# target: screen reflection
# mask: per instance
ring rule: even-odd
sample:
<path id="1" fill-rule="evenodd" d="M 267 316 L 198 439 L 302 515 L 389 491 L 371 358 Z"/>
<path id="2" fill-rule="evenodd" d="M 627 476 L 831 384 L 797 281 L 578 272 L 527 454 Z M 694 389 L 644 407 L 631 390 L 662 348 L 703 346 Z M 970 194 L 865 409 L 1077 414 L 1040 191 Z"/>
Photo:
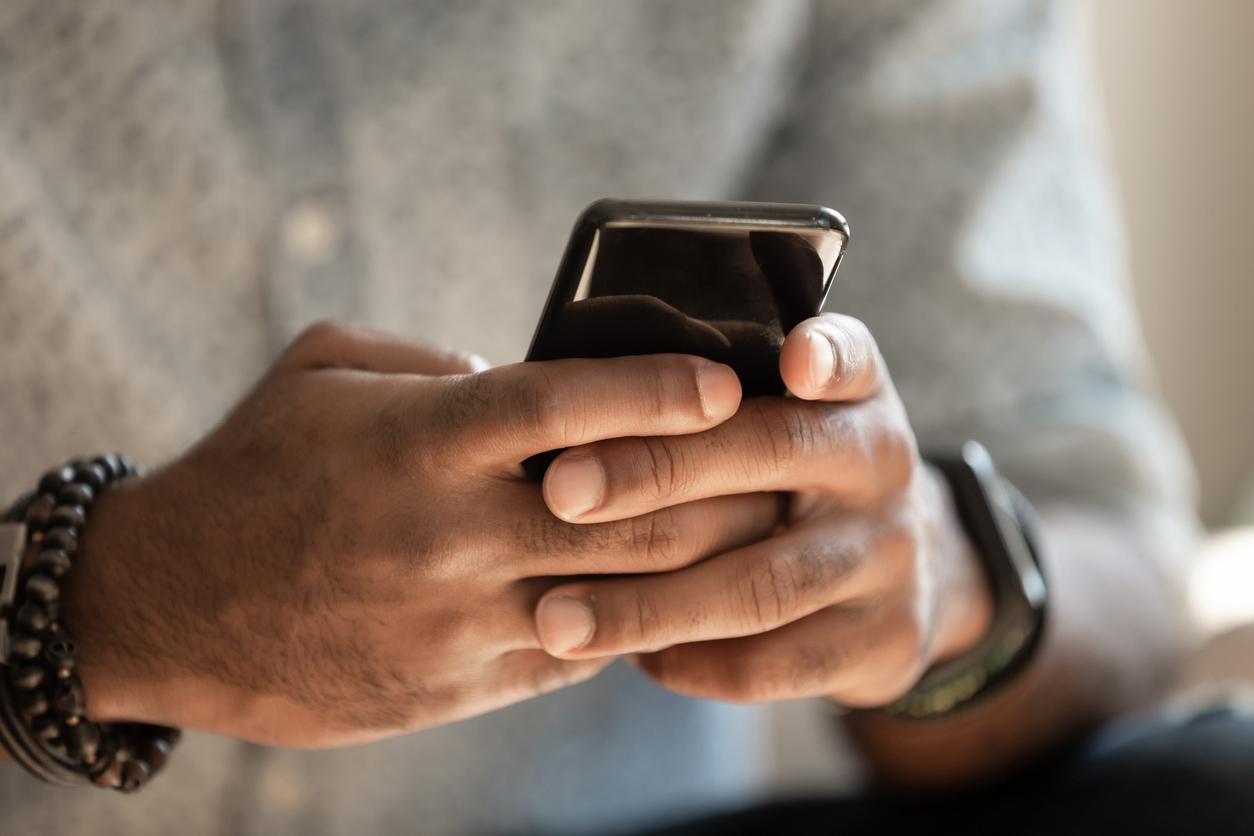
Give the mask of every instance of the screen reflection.
<path id="1" fill-rule="evenodd" d="M 550 309 L 533 345 L 528 359 L 541 360 L 568 357 L 604 357 L 657 353 L 691 353 L 730 365 L 738 373 L 746 396 L 780 394 L 784 388 L 778 372 L 778 353 L 784 337 L 792 327 L 818 310 L 839 249 L 839 241 L 827 264 L 820 254 L 822 232 L 735 228 L 696 229 L 611 222 L 596 231 L 580 278 L 568 300 Z"/>

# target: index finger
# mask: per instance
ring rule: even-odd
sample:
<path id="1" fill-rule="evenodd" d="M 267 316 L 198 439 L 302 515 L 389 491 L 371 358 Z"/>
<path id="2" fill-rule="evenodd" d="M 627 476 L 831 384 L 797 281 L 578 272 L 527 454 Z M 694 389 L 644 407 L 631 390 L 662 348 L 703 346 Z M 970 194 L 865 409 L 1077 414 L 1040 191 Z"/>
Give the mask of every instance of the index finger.
<path id="1" fill-rule="evenodd" d="M 570 359 L 512 364 L 456 379 L 450 383 L 458 434 L 481 461 L 512 465 L 533 454 L 610 438 L 633 436 L 679 435 L 700 432 L 721 423 L 735 413 L 740 404 L 741 386 L 731 367 L 689 355 L 663 354 L 599 359 Z"/>

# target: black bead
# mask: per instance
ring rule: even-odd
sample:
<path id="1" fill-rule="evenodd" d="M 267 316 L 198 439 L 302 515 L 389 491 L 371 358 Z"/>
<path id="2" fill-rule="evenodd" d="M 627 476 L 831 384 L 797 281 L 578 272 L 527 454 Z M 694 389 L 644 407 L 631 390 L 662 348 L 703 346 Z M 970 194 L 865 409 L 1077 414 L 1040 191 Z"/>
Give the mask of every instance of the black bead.
<path id="1" fill-rule="evenodd" d="M 30 724 L 31 729 L 37 738 L 48 740 L 55 738 L 60 734 L 59 726 L 55 720 L 51 715 L 46 714 L 33 718 Z"/>
<path id="2" fill-rule="evenodd" d="M 63 759 L 69 755 L 64 741 L 59 737 L 48 739 L 43 743 L 46 750 Z"/>
<path id="3" fill-rule="evenodd" d="M 60 680 L 52 690 L 51 701 L 54 708 L 62 714 L 73 716 L 81 716 L 85 709 L 85 698 L 82 684 L 76 677 L 65 680 Z"/>
<path id="4" fill-rule="evenodd" d="M 95 724 L 87 722 L 80 722 L 75 725 L 66 727 L 60 736 L 66 741 L 69 756 L 74 760 L 86 763 L 95 762 L 101 742 L 100 730 Z"/>
<path id="5" fill-rule="evenodd" d="M 123 767 L 121 784 L 119 788 L 122 793 L 131 793 L 142 787 L 147 781 L 151 774 L 150 766 L 144 761 L 134 759 L 126 762 Z"/>
<path id="6" fill-rule="evenodd" d="M 10 670 L 9 681 L 16 688 L 23 690 L 32 690 L 38 687 L 45 681 L 45 671 L 41 666 L 29 664 L 14 667 Z"/>
<path id="7" fill-rule="evenodd" d="M 59 598 L 60 592 L 59 586 L 55 579 L 43 574 L 33 574 L 27 579 L 25 587 L 27 595 L 34 601 L 41 604 L 48 604 L 56 602 Z"/>
<path id="8" fill-rule="evenodd" d="M 72 562 L 67 554 L 63 550 L 52 548 L 54 549 L 46 549 L 40 553 L 37 564 L 37 571 L 56 579 L 61 579 L 72 569 Z"/>
<path id="9" fill-rule="evenodd" d="M 50 523 L 51 527 L 74 528 L 82 528 L 86 523 L 86 511 L 82 506 L 74 505 L 57 505 L 50 516 Z"/>
<path id="10" fill-rule="evenodd" d="M 25 633 L 17 633 L 9 637 L 9 654 L 12 659 L 32 659 L 40 654 L 42 647 L 42 641 L 33 635 Z"/>
<path id="11" fill-rule="evenodd" d="M 57 494 L 58 503 L 85 506 L 90 506 L 96 494 L 89 485 L 76 482 L 71 482 L 63 486 Z"/>
<path id="12" fill-rule="evenodd" d="M 87 485 L 95 492 L 99 492 L 109 481 L 109 477 L 105 469 L 100 465 L 93 462 L 83 462 L 76 465 L 74 469 L 74 481 Z"/>
<path id="13" fill-rule="evenodd" d="M 49 526 L 51 517 L 55 507 L 55 501 L 49 496 L 41 495 L 30 502 L 26 509 L 24 520 L 29 531 L 42 531 Z"/>
<path id="14" fill-rule="evenodd" d="M 67 466 L 49 471 L 42 476 L 39 483 L 39 492 L 43 494 L 51 494 L 55 495 L 64 485 L 73 479 L 73 469 Z"/>
<path id="15" fill-rule="evenodd" d="M 108 476 L 109 481 L 117 481 L 123 474 L 123 470 L 122 463 L 116 455 L 110 454 L 95 457 L 92 462 L 102 468 Z"/>
<path id="16" fill-rule="evenodd" d="M 53 528 L 44 533 L 44 547 L 63 550 L 68 556 L 77 553 L 78 539 L 75 530 L 67 528 Z"/>
<path id="17" fill-rule="evenodd" d="M 19 608 L 16 617 L 16 621 L 19 626 L 28 631 L 37 633 L 43 631 L 52 620 L 51 612 L 44 606 L 28 601 Z"/>
<path id="18" fill-rule="evenodd" d="M 75 666 L 77 648 L 74 641 L 63 635 L 59 635 L 47 643 L 43 652 L 44 657 L 54 668 L 72 670 Z"/>
<path id="19" fill-rule="evenodd" d="M 47 713 L 49 706 L 48 700 L 44 693 L 40 691 L 21 691 L 16 696 L 16 702 L 19 708 L 27 714 L 34 716 L 39 716 Z"/>
<path id="20" fill-rule="evenodd" d="M 166 763 L 172 746 L 161 738 L 152 738 L 142 748 L 140 753 L 143 760 L 149 764 L 150 770 L 154 775 L 162 769 Z"/>

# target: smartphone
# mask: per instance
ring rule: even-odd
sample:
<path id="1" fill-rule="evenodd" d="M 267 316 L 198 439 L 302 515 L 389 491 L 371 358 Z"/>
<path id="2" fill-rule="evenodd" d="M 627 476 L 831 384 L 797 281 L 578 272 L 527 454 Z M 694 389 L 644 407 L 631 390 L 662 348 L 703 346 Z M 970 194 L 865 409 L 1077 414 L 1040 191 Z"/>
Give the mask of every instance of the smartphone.
<path id="1" fill-rule="evenodd" d="M 661 353 L 695 354 L 731 366 L 739 376 L 745 397 L 783 393 L 784 387 L 777 367 L 782 340 L 796 324 L 819 313 L 849 242 L 849 226 L 840 214 L 823 206 L 740 202 L 667 202 L 602 199 L 585 208 L 576 221 L 526 358 L 535 361 L 575 357 L 594 358 Z M 530 477 L 539 479 L 558 450 L 530 458 L 523 466 Z"/>

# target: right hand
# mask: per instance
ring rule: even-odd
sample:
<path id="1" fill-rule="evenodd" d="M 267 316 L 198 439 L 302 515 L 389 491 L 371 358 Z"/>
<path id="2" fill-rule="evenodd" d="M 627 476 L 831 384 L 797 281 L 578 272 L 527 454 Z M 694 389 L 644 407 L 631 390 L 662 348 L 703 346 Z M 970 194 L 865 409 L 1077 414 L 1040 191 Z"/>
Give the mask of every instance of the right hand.
<path id="1" fill-rule="evenodd" d="M 604 667 L 609 659 L 557 660 L 541 650 L 532 613 L 544 591 L 571 576 L 670 571 L 767 536 L 777 522 L 778 501 L 767 493 L 706 499 L 615 523 L 569 525 L 548 512 L 538 486 L 522 480 L 518 463 L 532 454 L 613 437 L 672 435 L 703 431 L 729 418 L 740 404 L 740 387 L 730 369 L 695 357 L 671 355 L 517 364 L 474 373 L 466 360 L 372 332 L 323 323 L 304 333 L 219 428 L 185 455 L 149 476 L 122 485 L 98 501 L 66 597 L 66 621 L 78 640 L 89 716 L 96 721 L 133 720 L 202 729 L 267 744 L 318 747 L 351 743 L 468 717 L 588 678 Z"/>

